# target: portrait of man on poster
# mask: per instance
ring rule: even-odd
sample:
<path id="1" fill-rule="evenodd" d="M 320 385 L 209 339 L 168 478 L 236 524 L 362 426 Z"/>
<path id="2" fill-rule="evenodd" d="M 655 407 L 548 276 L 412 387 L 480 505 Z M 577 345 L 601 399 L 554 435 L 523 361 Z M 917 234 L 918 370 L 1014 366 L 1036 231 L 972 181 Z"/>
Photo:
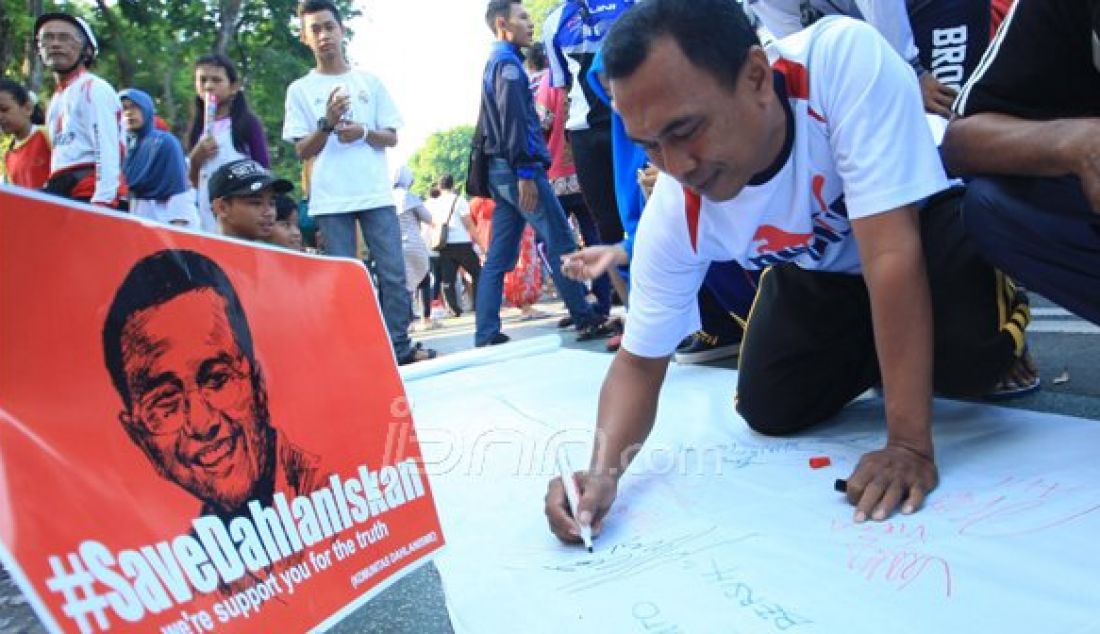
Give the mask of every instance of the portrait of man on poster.
<path id="1" fill-rule="evenodd" d="M 251 330 L 240 300 L 224 271 L 210 258 L 189 250 L 161 250 L 138 261 L 123 280 L 109 308 L 101 334 L 106 366 L 123 405 L 117 417 L 130 439 L 143 452 L 157 473 L 201 501 L 200 515 L 216 515 L 228 524 L 236 516 L 247 515 L 248 502 L 255 500 L 268 507 L 275 493 L 283 492 L 289 500 L 323 485 L 317 458 L 294 446 L 271 422 L 264 376 L 254 349 Z"/>

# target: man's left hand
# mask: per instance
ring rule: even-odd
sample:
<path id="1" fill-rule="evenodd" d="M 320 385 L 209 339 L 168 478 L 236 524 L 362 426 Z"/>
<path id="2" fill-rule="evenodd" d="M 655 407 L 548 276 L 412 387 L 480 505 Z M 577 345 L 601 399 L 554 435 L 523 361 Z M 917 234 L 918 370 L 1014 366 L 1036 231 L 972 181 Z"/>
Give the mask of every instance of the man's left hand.
<path id="1" fill-rule="evenodd" d="M 949 119 L 952 115 L 952 107 L 958 92 L 953 88 L 940 83 L 930 71 L 920 78 L 920 84 L 925 110 L 930 113 L 937 114 Z"/>
<path id="2" fill-rule="evenodd" d="M 365 139 L 366 132 L 363 126 L 354 122 L 341 121 L 337 126 L 335 132 L 340 143 L 350 143 Z"/>
<path id="3" fill-rule="evenodd" d="M 869 518 L 878 521 L 886 520 L 900 505 L 902 514 L 910 514 L 919 509 L 925 498 L 938 484 L 938 472 L 932 456 L 900 444 L 889 444 L 883 449 L 870 452 L 862 456 L 847 484 L 847 496 L 850 503 L 858 507 L 853 520 L 861 522 Z"/>

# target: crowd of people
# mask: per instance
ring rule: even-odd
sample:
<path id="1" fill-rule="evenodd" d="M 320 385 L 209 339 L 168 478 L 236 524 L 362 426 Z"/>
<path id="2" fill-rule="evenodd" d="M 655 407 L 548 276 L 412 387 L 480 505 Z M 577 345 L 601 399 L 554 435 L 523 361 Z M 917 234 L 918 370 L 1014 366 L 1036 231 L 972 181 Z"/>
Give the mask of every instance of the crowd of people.
<path id="1" fill-rule="evenodd" d="M 231 60 L 220 54 L 204 55 L 193 62 L 195 93 L 191 119 L 181 142 L 157 114 L 154 97 L 136 86 L 117 90 L 91 71 L 100 48 L 91 26 L 79 16 L 61 12 L 46 13 L 37 19 L 33 30 L 38 53 L 57 87 L 47 103 L 13 79 L 0 80 L 0 127 L 12 139 L 3 150 L 3 182 L 125 212 L 158 223 L 303 251 L 308 247 L 333 256 L 364 258 L 377 285 L 383 315 L 399 364 L 434 358 L 436 352 L 409 340 L 414 296 L 420 299 L 425 328 L 439 324 L 432 308 L 455 317 L 474 307 L 493 214 L 491 200 L 474 201 L 475 208 L 491 205 L 478 224 L 453 174 L 438 174 L 431 197 L 422 201 L 409 190 L 414 176 L 403 166 L 391 176 L 385 151 L 396 144 L 402 117 L 379 78 L 350 66 L 345 58 L 343 16 L 331 1 L 306 1 L 298 7 L 303 41 L 314 53 L 316 68 L 288 86 L 282 135 L 303 162 L 302 203 L 292 196 L 290 182 L 269 173 L 271 161 L 263 124 L 249 106 L 240 75 Z M 550 263 L 528 234 L 521 261 L 498 294 L 520 309 L 526 319 L 540 315 L 532 306 L 542 299 L 541 275 Z M 299 225 L 311 227 L 304 237 Z"/>
<path id="2" fill-rule="evenodd" d="M 413 173 L 387 167 L 386 150 L 396 145 L 403 118 L 380 79 L 347 63 L 341 12 L 328 0 L 305 0 L 299 7 L 302 40 L 314 53 L 316 67 L 288 86 L 282 135 L 303 162 L 308 218 L 291 194 L 293 183 L 272 174 L 262 123 L 250 109 L 233 62 L 214 54 L 194 61 L 196 101 L 184 145 L 164 129 L 150 95 L 132 86 L 119 92 L 88 70 L 98 51 L 92 28 L 77 16 L 49 12 L 34 25 L 38 52 L 58 83 L 46 109 L 19 83 L 0 80 L 0 126 L 13 140 L 5 150 L 6 181 L 170 224 L 300 251 L 307 241 L 331 255 L 367 259 L 398 364 L 437 356 L 409 338 L 416 300 L 424 328 L 435 324 L 439 307 L 456 316 L 473 309 L 477 347 L 506 344 L 500 313 L 505 299 L 533 319 L 546 276 L 569 312 L 559 325 L 576 329 L 578 341 L 604 337 L 616 355 L 601 393 L 596 446 L 589 469 L 576 474 L 582 495 L 580 514 L 572 518 L 559 479 L 552 480 L 546 506 L 552 530 L 568 542 L 578 539 L 577 522 L 600 528 L 630 457 L 652 429 L 661 384 L 671 359 L 689 363 L 740 354 L 735 407 L 751 428 L 766 434 L 789 434 L 828 419 L 866 389 L 881 386 L 886 401 L 885 447 L 864 456 L 847 484 L 857 521 L 917 510 L 938 481 L 931 431 L 931 396 L 1001 397 L 1033 391 L 1041 383 L 1027 350 L 1028 302 L 1025 286 L 1100 324 L 1100 162 L 1095 130 L 1100 101 L 1100 2 L 1093 0 L 744 0 L 565 0 L 550 12 L 536 43 L 535 26 L 520 0 L 489 0 L 484 18 L 495 39 L 483 72 L 467 200 L 452 174 L 438 174 L 426 201 L 411 192 Z M 616 300 L 627 308 L 625 320 L 611 317 Z"/>

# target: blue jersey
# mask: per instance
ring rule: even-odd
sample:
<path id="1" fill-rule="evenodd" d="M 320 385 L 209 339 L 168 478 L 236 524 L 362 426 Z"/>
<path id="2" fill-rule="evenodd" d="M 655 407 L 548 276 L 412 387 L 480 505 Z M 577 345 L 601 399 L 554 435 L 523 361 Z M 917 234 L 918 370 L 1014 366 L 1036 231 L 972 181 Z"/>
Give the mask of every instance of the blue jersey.
<path id="1" fill-rule="evenodd" d="M 543 36 L 550 67 L 552 85 L 558 87 L 569 86 L 570 109 L 566 125 L 567 130 L 578 130 L 610 125 L 611 109 L 597 97 L 587 79 L 588 73 L 595 55 L 611 26 L 623 13 L 634 5 L 638 0 L 568 0 L 549 15 L 544 26 Z"/>

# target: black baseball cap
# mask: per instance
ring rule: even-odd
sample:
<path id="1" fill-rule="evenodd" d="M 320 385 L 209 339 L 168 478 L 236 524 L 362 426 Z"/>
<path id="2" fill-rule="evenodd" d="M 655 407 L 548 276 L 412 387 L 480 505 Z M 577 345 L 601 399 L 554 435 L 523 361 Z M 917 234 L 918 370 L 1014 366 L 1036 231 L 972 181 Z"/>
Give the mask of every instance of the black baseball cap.
<path id="1" fill-rule="evenodd" d="M 251 195 L 269 189 L 278 194 L 284 194 L 293 190 L 294 186 L 289 180 L 276 178 L 265 168 L 257 162 L 251 159 L 241 159 L 224 164 L 218 168 L 211 177 L 208 185 L 210 202 L 220 198 L 236 196 Z"/>

